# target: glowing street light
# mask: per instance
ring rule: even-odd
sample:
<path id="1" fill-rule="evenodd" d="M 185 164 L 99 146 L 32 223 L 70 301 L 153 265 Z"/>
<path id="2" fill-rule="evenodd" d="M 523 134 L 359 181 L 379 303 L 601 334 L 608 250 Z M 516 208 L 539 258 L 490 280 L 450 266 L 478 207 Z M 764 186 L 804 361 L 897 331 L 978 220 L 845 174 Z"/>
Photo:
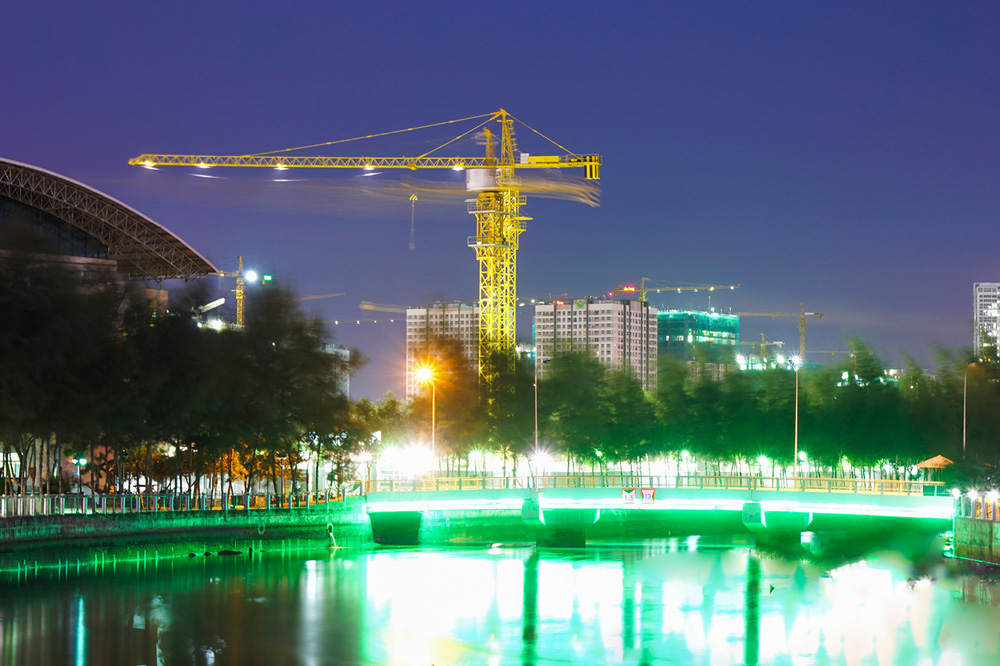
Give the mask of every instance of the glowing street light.
<path id="1" fill-rule="evenodd" d="M 85 466 L 87 462 L 86 458 L 82 456 L 74 457 L 72 461 L 76 466 L 77 470 L 78 484 L 79 491 L 81 495 L 83 494 L 82 489 L 82 477 L 80 472 L 81 466 Z"/>
<path id="2" fill-rule="evenodd" d="M 795 374 L 795 397 L 794 420 L 794 451 L 793 462 L 797 473 L 799 461 L 798 440 L 799 412 L 799 367 L 802 359 L 797 355 L 790 357 L 791 364 Z"/>
<path id="3" fill-rule="evenodd" d="M 416 379 L 422 383 L 429 383 L 432 390 L 432 440 L 431 444 L 432 458 L 436 458 L 436 386 L 434 380 L 434 375 L 430 366 L 425 365 L 417 369 L 416 374 Z"/>

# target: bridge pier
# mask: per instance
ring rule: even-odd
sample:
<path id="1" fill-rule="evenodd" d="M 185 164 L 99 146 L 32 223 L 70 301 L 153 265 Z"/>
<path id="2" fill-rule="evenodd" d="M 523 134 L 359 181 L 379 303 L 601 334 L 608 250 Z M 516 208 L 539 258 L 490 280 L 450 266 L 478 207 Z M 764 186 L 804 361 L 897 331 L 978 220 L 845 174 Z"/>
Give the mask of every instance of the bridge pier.
<path id="1" fill-rule="evenodd" d="M 793 553 L 801 550 L 801 533 L 808 530 L 813 520 L 812 513 L 767 510 L 758 502 L 747 502 L 743 504 L 742 519 L 743 524 L 754 536 L 758 549 L 783 553 Z"/>
<path id="2" fill-rule="evenodd" d="M 800 512 L 765 510 L 761 502 L 745 502 L 743 506 L 742 519 L 743 524 L 754 534 L 768 533 L 793 533 L 797 534 L 808 530 L 813 520 L 813 513 Z"/>
<path id="3" fill-rule="evenodd" d="M 383 545 L 419 545 L 419 537 L 422 520 L 422 511 L 389 511 L 369 514 L 374 542 Z"/>
<path id="4" fill-rule="evenodd" d="M 537 499 L 531 498 L 525 500 L 522 506 L 522 520 L 534 530 L 537 546 L 548 547 L 584 547 L 586 543 L 586 529 L 596 523 L 600 517 L 600 509 L 548 509 L 543 511 L 540 507 Z"/>

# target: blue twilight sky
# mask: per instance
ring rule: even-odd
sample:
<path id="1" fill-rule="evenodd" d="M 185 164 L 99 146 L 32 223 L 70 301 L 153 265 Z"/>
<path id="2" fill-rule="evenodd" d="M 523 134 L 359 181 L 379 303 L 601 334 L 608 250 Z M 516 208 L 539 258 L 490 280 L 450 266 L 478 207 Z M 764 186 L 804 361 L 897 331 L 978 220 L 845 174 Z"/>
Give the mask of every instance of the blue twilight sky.
<path id="1" fill-rule="evenodd" d="M 477 297 L 477 264 L 465 240 L 475 229 L 460 196 L 422 198 L 416 209 L 416 250 L 409 251 L 410 203 L 401 179 L 457 180 L 455 175 L 315 171 L 139 169 L 125 163 L 142 152 L 241 154 L 305 145 L 487 113 L 502 108 L 574 152 L 603 155 L 601 207 L 530 196 L 524 212 L 534 218 L 520 240 L 518 288 L 521 296 L 596 295 L 643 276 L 672 282 L 742 284 L 742 289 L 713 298 L 711 306 L 724 311 L 797 311 L 800 303 L 827 316 L 810 319 L 806 342 L 812 349 L 843 349 L 849 335 L 867 340 L 889 363 L 900 364 L 901 350 L 932 366 L 932 345 L 971 345 L 972 282 L 1000 281 L 996 227 L 999 201 L 1000 5 L 986 2 L 536 2 L 115 2 L 81 3 L 15 1 L 5 6 L 0 54 L 0 155 L 78 179 L 129 204 L 170 229 L 222 269 L 234 270 L 237 255 L 305 295 L 346 291 L 346 296 L 306 304 L 325 319 L 371 316 L 358 303 L 418 304 L 442 298 L 472 301 Z M 402 391 L 403 324 L 334 326 L 336 341 L 359 348 L 372 361 L 353 380 L 353 397 Z M 314 154 L 420 154 L 473 126 L 469 123 L 306 152 Z M 745 318 L 741 336 L 797 342 L 797 319 Z M 658 307 L 710 307 L 704 293 L 653 297 Z M 561 152 L 519 126 L 519 148 L 534 154 Z M 482 146 L 466 139 L 451 154 L 481 154 Z M 226 296 L 232 280 L 210 279 L 213 289 Z M 530 318 L 521 316 L 518 337 L 530 336 Z"/>

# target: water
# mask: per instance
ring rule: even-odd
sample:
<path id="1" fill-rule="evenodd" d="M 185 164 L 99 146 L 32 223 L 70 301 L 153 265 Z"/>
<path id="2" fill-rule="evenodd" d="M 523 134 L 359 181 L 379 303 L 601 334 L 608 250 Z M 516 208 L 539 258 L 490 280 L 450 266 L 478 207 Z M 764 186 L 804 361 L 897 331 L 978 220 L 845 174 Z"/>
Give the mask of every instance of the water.
<path id="1" fill-rule="evenodd" d="M 759 555 L 749 547 L 690 538 L 587 546 L 585 550 L 541 550 L 528 547 L 462 548 L 331 549 L 324 543 L 266 544 L 248 557 L 248 544 L 236 544 L 243 555 L 158 559 L 148 554 L 135 562 L 114 555 L 88 566 L 41 570 L 37 576 L 5 573 L 0 582 L 0 664 L 388 664 L 401 666 L 538 664 L 812 664 L 947 665 L 1000 663 L 1000 585 L 987 574 L 955 573 L 939 563 L 917 570 L 903 558 L 888 552 L 832 568 L 806 562 Z"/>

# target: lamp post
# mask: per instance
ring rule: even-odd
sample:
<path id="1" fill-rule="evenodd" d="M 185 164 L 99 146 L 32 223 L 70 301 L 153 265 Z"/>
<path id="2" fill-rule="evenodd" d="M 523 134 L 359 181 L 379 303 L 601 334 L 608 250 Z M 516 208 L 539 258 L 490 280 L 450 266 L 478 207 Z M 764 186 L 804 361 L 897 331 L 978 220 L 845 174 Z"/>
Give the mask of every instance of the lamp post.
<path id="1" fill-rule="evenodd" d="M 422 366 L 417 370 L 416 375 L 417 379 L 423 383 L 429 383 L 431 387 L 432 391 L 432 459 L 436 459 L 436 388 L 433 373 L 429 366 Z"/>
<path id="2" fill-rule="evenodd" d="M 86 459 L 81 456 L 74 458 L 72 462 L 76 465 L 77 470 L 78 482 L 78 488 L 81 495 L 82 495 L 82 477 L 80 472 L 81 466 L 86 465 Z"/>
<path id="3" fill-rule="evenodd" d="M 792 366 L 795 373 L 795 395 L 794 418 L 794 447 L 793 462 L 797 474 L 798 471 L 799 458 L 798 453 L 798 437 L 799 415 L 799 367 L 801 360 L 799 356 L 792 356 L 791 359 Z"/>
<path id="4" fill-rule="evenodd" d="M 968 371 L 971 366 L 976 364 L 976 361 L 972 361 L 967 364 L 964 372 L 963 389 L 963 429 L 962 433 L 963 461 L 966 456 L 967 432 L 967 383 Z"/>
<path id="5" fill-rule="evenodd" d="M 538 369 L 537 346 L 536 346 L 534 354 L 534 361 L 533 365 L 534 371 L 534 450 L 537 454 L 538 448 Z"/>

